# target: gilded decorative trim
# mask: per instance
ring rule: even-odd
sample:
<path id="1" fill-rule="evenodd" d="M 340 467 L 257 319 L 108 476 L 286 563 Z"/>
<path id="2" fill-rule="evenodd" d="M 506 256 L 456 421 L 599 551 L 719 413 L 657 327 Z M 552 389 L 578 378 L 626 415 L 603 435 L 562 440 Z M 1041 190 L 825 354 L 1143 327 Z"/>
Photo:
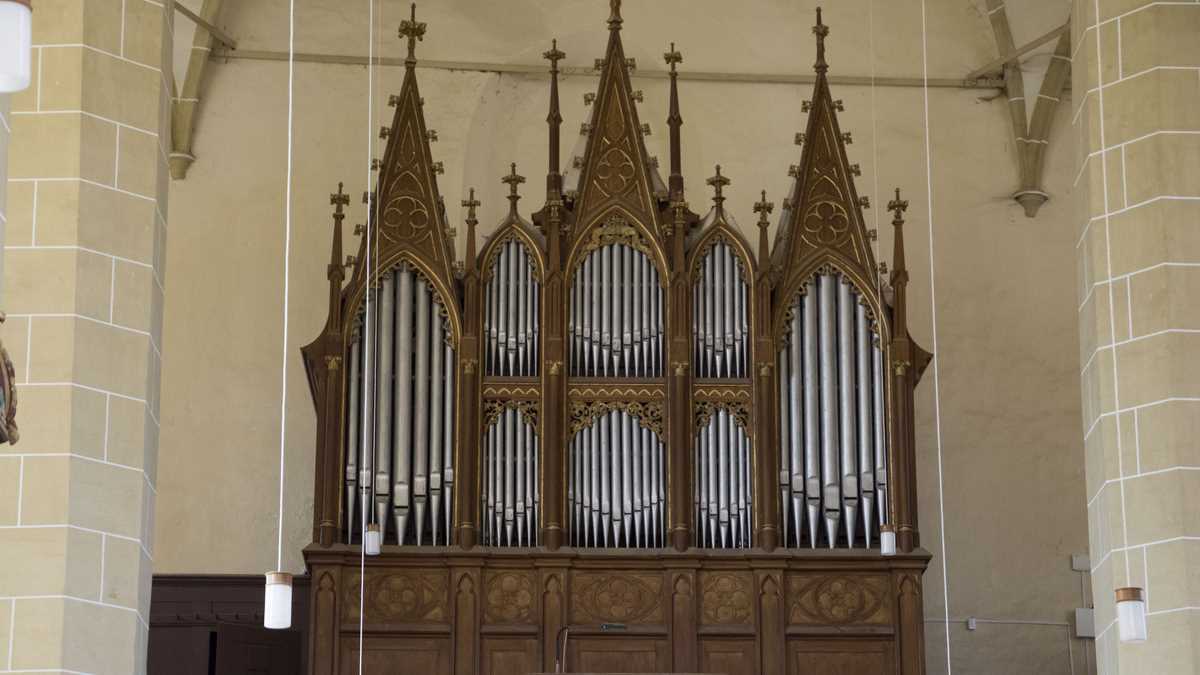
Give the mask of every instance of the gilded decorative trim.
<path id="1" fill-rule="evenodd" d="M 704 384 L 693 387 L 693 396 L 695 400 L 716 401 L 744 401 L 749 402 L 752 398 L 752 389 L 750 385 L 730 385 Z"/>
<path id="2" fill-rule="evenodd" d="M 752 285 L 752 280 L 747 272 L 748 261 L 743 254 L 743 245 L 735 240 L 733 236 L 721 227 L 717 226 L 713 233 L 707 236 L 702 240 L 701 245 L 694 255 L 691 272 L 693 280 L 693 284 L 698 283 L 703 279 L 703 272 L 704 260 L 718 242 L 724 241 L 728 247 L 734 250 L 734 254 L 738 276 L 748 287 Z"/>
<path id="3" fill-rule="evenodd" d="M 714 413 L 722 409 L 728 412 L 733 418 L 735 422 L 750 434 L 751 430 L 749 426 L 750 416 L 749 404 L 742 402 L 712 401 L 697 401 L 694 405 L 694 417 L 696 429 L 701 430 L 708 427 Z"/>
<path id="4" fill-rule="evenodd" d="M 592 401 L 588 402 L 572 401 L 570 405 L 570 427 L 572 436 L 577 433 L 592 426 L 599 417 L 614 411 L 622 411 L 639 421 L 640 426 L 653 432 L 665 443 L 664 420 L 664 404 L 656 402 L 618 401 Z"/>
<path id="5" fill-rule="evenodd" d="M 846 280 L 858 294 L 858 304 L 862 305 L 867 309 L 868 330 L 874 334 L 876 341 L 881 331 L 874 307 L 867 299 L 868 292 L 874 293 L 875 290 L 865 291 L 856 283 L 853 276 L 845 272 L 838 263 L 830 261 L 822 264 L 810 275 L 803 280 L 790 300 L 784 305 L 780 335 L 776 336 L 780 351 L 790 345 L 791 324 L 794 319 L 799 297 L 808 295 L 811 287 L 815 287 L 815 279 L 822 275 L 834 275 Z"/>
<path id="6" fill-rule="evenodd" d="M 483 386 L 482 396 L 486 399 L 497 399 L 501 400 L 516 399 L 527 399 L 538 400 L 541 396 L 541 392 L 538 386 L 534 385 L 521 385 L 517 384 L 509 385 L 502 385 L 488 384 Z"/>
<path id="7" fill-rule="evenodd" d="M 484 429 L 497 423 L 501 414 L 510 408 L 519 412 L 525 424 L 530 426 L 536 431 L 538 429 L 539 403 L 535 401 L 499 400 L 486 400 L 483 405 Z"/>
<path id="8" fill-rule="evenodd" d="M 631 386 L 627 387 L 599 385 L 575 385 L 568 388 L 568 399 L 575 400 L 630 400 L 666 400 L 666 387 L 656 386 Z"/>
<path id="9" fill-rule="evenodd" d="M 502 229 L 497 240 L 489 243 L 487 255 L 481 266 L 482 274 L 482 280 L 485 286 L 492 280 L 501 248 L 510 241 L 515 241 L 526 250 L 527 260 L 532 272 L 533 279 L 539 284 L 543 282 L 543 277 L 539 253 L 533 247 L 525 234 L 517 232 L 517 225 L 511 225 Z"/>
<path id="10" fill-rule="evenodd" d="M 582 263 L 592 252 L 604 246 L 612 244 L 625 244 L 644 254 L 652 261 L 656 260 L 655 252 L 637 228 L 629 224 L 623 216 L 614 213 L 608 216 L 602 225 L 592 228 L 587 234 L 586 238 L 581 244 L 575 258 L 577 265 Z"/>

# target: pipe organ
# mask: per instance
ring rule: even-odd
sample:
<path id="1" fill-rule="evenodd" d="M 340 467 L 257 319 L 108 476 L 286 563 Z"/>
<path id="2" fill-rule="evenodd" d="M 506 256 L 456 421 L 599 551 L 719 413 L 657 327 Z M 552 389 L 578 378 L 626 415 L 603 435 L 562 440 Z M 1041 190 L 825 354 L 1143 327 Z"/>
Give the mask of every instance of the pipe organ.
<path id="1" fill-rule="evenodd" d="M 678 51 L 668 51 L 667 177 L 650 155 L 621 38 L 621 1 L 609 0 L 607 47 L 575 152 L 560 157 L 559 48 L 549 48 L 550 104 L 545 203 L 523 214 L 516 165 L 509 165 L 507 212 L 481 242 L 474 189 L 464 201 L 466 248 L 460 260 L 451 216 L 442 197 L 416 74 L 416 46 L 427 30 L 414 14 L 400 25 L 409 52 L 373 188 L 367 192 L 357 254 L 343 260 L 342 228 L 349 200 L 339 186 L 334 208 L 327 324 L 303 354 L 317 415 L 313 540 L 303 553 L 312 575 L 310 671 L 326 675 L 356 669 L 361 655 L 364 672 L 529 673 L 553 668 L 557 630 L 571 628 L 567 669 L 601 671 L 924 673 L 921 575 L 931 556 L 920 548 L 915 481 L 914 389 L 931 357 L 908 334 L 903 202 L 898 189 L 887 205 L 892 214 L 892 271 L 882 270 L 855 186 L 858 166 L 849 162 L 827 76 L 824 26 L 818 9 L 816 77 L 798 157 L 778 220 L 763 191 L 752 246 L 722 191 L 731 181 L 717 168 L 707 213 L 692 212 L 681 168 Z M 382 551 L 366 557 L 361 546 L 368 527 L 383 533 Z"/>
<path id="2" fill-rule="evenodd" d="M 886 503 L 887 467 L 885 423 L 883 413 L 885 390 L 882 366 L 882 346 L 870 308 L 851 280 L 832 269 L 811 276 L 785 315 L 785 338 L 778 352 L 779 391 L 778 406 L 780 445 L 779 472 L 781 541 L 792 547 L 872 546 L 880 527 L 888 522 Z"/>

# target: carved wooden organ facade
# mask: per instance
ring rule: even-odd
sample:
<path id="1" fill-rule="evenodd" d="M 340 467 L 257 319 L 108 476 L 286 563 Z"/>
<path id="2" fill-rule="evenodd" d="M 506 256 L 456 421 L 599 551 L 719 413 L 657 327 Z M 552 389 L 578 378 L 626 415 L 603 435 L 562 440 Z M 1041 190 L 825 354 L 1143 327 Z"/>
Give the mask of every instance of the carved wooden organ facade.
<path id="1" fill-rule="evenodd" d="M 902 202 L 896 192 L 893 271 L 877 268 L 851 165 L 826 77 L 825 28 L 818 13 L 816 81 L 792 183 L 771 242 L 767 194 L 757 203 L 758 245 L 747 243 L 725 203 L 720 167 L 711 179 L 714 206 L 701 216 L 684 200 L 675 50 L 668 53 L 670 154 L 667 181 L 647 152 L 621 35 L 620 3 L 614 0 L 608 22 L 610 38 L 575 154 L 561 163 L 557 44 L 550 51 L 549 163 L 544 207 L 522 217 L 516 168 L 510 166 L 508 214 L 479 246 L 474 191 L 466 201 L 466 259 L 455 260 L 453 232 L 440 194 L 416 77 L 415 44 L 426 30 L 414 17 L 401 25 L 409 53 L 374 192 L 364 195 L 369 220 L 356 255 L 343 262 L 342 233 L 346 195 L 336 194 L 327 324 L 303 351 L 318 416 L 313 542 L 304 552 L 313 578 L 310 661 L 314 674 L 357 672 L 360 624 L 367 672 L 527 673 L 553 669 L 557 630 L 570 626 L 566 666 L 573 671 L 779 673 L 923 673 L 921 575 L 930 556 L 919 548 L 915 502 L 913 390 L 929 358 L 907 334 Z M 368 527 L 383 534 L 382 554 L 362 558 L 361 540 Z M 896 532 L 897 555 L 880 555 L 880 530 Z"/>

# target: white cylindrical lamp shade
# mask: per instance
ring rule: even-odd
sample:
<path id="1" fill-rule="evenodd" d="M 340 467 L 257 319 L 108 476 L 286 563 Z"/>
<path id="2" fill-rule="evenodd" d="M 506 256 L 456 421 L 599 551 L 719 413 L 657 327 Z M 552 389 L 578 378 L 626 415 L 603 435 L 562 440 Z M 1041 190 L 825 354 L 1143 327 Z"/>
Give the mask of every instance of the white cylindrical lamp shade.
<path id="1" fill-rule="evenodd" d="M 11 93 L 25 90 L 30 84 L 31 61 L 32 21 L 30 0 L 0 0 L 0 93 Z"/>
<path id="2" fill-rule="evenodd" d="M 1144 642 L 1147 638 L 1146 606 L 1142 587 L 1126 587 L 1116 589 L 1116 602 L 1119 636 L 1121 642 L 1136 643 Z"/>
<path id="3" fill-rule="evenodd" d="M 376 556 L 380 555 L 382 543 L 380 525 L 373 523 L 368 525 L 364 534 L 363 547 L 364 554 L 368 556 Z"/>
<path id="4" fill-rule="evenodd" d="M 884 523 L 880 528 L 880 551 L 883 556 L 892 556 L 896 555 L 896 536 L 894 528 L 889 524 Z"/>
<path id="5" fill-rule="evenodd" d="M 266 579 L 264 611 L 264 627 L 270 629 L 286 629 L 291 627 L 292 619 L 292 574 L 284 572 L 270 572 L 265 575 Z"/>

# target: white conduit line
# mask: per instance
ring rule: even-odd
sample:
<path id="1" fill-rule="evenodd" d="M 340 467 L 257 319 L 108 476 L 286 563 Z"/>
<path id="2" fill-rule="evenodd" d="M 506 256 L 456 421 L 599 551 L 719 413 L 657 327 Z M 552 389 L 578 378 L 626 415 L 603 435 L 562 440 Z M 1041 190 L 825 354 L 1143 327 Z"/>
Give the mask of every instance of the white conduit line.
<path id="1" fill-rule="evenodd" d="M 373 122 L 375 59 L 376 30 L 375 25 L 375 5 L 377 0 L 368 0 L 368 51 L 368 100 L 366 158 L 366 188 L 370 191 L 372 175 Z M 367 277 L 364 295 L 364 372 L 368 372 L 371 366 L 372 342 L 370 338 L 371 254 L 373 215 L 369 202 L 365 224 Z M 365 604 L 365 558 L 367 523 L 365 517 L 360 519 L 360 576 L 358 646 L 358 674 L 362 675 L 363 671 Z M 374 438 L 374 433 L 363 425 L 361 446 L 363 455 L 359 462 L 364 460 L 371 448 L 368 444 L 368 437 Z M 363 393 L 363 410 L 369 410 L 375 403 L 375 390 Z M 368 502 L 366 507 L 359 505 L 360 511 L 369 518 L 375 511 Z M 364 492 L 364 498 L 369 497 L 370 489 Z M 374 424 L 378 415 L 370 415 Z M 377 385 L 376 378 L 371 378 L 373 385 Z"/>
<path id="2" fill-rule="evenodd" d="M 879 171 L 878 138 L 876 93 L 875 80 L 876 70 L 874 53 L 873 14 L 874 0 L 868 0 L 868 49 L 870 56 L 870 99 L 872 130 L 872 168 L 873 194 L 875 198 L 880 198 L 878 177 Z M 880 255 L 879 230 L 879 213 L 881 209 L 873 209 L 873 216 L 876 235 L 873 245 L 875 258 L 878 264 Z M 876 291 L 882 306 L 881 288 L 882 282 L 880 272 L 875 269 Z"/>
<path id="3" fill-rule="evenodd" d="M 938 499 L 941 542 L 942 576 L 945 630 L 947 675 L 952 674 L 949 621 L 949 602 L 944 501 L 940 391 L 936 288 L 933 237 L 934 220 L 933 215 L 932 164 L 929 115 L 929 90 L 927 85 L 923 87 L 923 95 L 927 192 L 929 258 L 932 334 L 932 371 L 934 383 L 935 420 L 938 467 Z M 922 71 L 924 80 L 928 80 L 926 2 L 921 0 Z"/>
<path id="4" fill-rule="evenodd" d="M 288 331 L 290 262 L 292 182 L 293 162 L 294 71 L 295 0 L 289 0 L 289 44 L 287 153 L 285 197 L 285 225 L 282 336 L 281 373 L 281 399 L 278 514 L 277 564 L 276 571 L 282 571 L 284 516 L 283 507 L 284 503 L 286 424 Z"/>
<path id="5" fill-rule="evenodd" d="M 1112 280 L 1112 260 L 1110 230 L 1110 200 L 1107 182 L 1108 178 L 1107 163 L 1102 157 L 1100 163 L 1102 176 L 1103 212 L 1106 265 L 1106 278 Z M 1104 114 L 1104 86 L 1097 87 L 1099 122 L 1099 143 L 1101 148 L 1107 147 Z M 1114 346 L 1112 354 L 1113 396 L 1115 410 L 1121 410 L 1119 390 L 1118 361 L 1118 351 Z M 1117 342 L 1115 334 L 1114 284 L 1110 282 L 1107 286 L 1109 305 L 1110 344 L 1115 346 Z M 1114 415 L 1116 427 L 1116 444 L 1119 476 L 1124 476 L 1122 441 L 1121 415 Z M 1121 508 L 1123 547 L 1128 547 L 1128 532 L 1126 510 L 1125 481 L 1119 483 Z M 1096 39 L 1096 67 L 1099 78 L 1099 82 L 1103 82 L 1103 64 L 1101 40 Z M 1132 585 L 1129 556 L 1125 554 L 1126 587 Z M 1097 18 L 1100 16 L 1099 0 L 1093 0 Z"/>

